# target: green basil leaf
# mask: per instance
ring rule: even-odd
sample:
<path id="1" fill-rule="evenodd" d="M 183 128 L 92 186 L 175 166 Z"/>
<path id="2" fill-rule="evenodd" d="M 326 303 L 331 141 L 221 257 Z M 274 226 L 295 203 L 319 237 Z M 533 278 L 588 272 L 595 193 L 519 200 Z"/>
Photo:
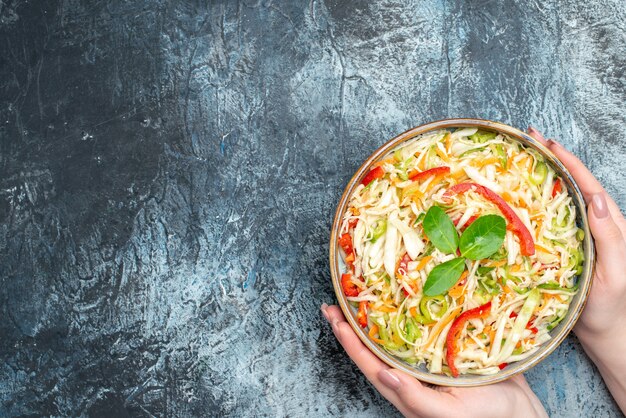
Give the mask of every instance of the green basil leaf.
<path id="1" fill-rule="evenodd" d="M 423 220 L 423 224 L 424 232 L 426 235 L 436 248 L 445 253 L 454 253 L 459 245 L 459 237 L 456 229 L 450 217 L 438 206 L 432 206 L 427 212 Z"/>
<path id="2" fill-rule="evenodd" d="M 459 279 L 465 268 L 465 258 L 459 257 L 438 265 L 431 270 L 424 285 L 423 291 L 425 296 L 434 296 L 442 294 L 452 287 Z"/>
<path id="3" fill-rule="evenodd" d="M 461 254 L 465 257 L 472 260 L 478 260 L 488 258 L 499 250 L 503 243 L 506 231 L 506 223 L 503 217 L 496 215 L 486 215 L 478 218 L 465 230 L 461 236 L 459 243 Z"/>

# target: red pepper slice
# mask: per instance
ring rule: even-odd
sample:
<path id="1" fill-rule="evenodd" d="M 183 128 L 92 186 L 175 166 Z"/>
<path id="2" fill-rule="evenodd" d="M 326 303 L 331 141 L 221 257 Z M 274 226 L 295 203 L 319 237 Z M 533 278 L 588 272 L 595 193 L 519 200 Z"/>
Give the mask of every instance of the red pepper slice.
<path id="1" fill-rule="evenodd" d="M 344 233 L 340 238 L 338 242 L 341 247 L 347 255 L 353 252 L 352 238 L 351 237 L 349 233 Z"/>
<path id="2" fill-rule="evenodd" d="M 342 288 L 345 295 L 349 297 L 354 297 L 358 296 L 360 292 L 359 287 L 355 283 L 351 281 L 352 275 L 353 274 L 348 273 L 342 274 L 341 281 Z"/>
<path id="3" fill-rule="evenodd" d="M 509 363 L 502 363 L 498 365 L 498 367 L 501 371 L 502 370 L 509 365 L 507 364 Z"/>
<path id="4" fill-rule="evenodd" d="M 557 194 L 561 193 L 562 189 L 562 183 L 560 179 L 557 179 L 554 184 L 553 187 L 551 194 L 552 197 L 554 198 Z"/>
<path id="5" fill-rule="evenodd" d="M 367 305 L 367 301 L 360 301 L 359 306 L 357 314 L 357 319 L 361 327 L 365 328 L 366 326 L 367 328 L 367 310 L 366 312 Z"/>
<path id="6" fill-rule="evenodd" d="M 513 210 L 499 195 L 488 188 L 475 183 L 460 183 L 451 187 L 444 193 L 443 198 L 448 200 L 454 195 L 462 193 L 469 190 L 473 190 L 480 194 L 488 200 L 495 204 L 504 216 L 509 222 L 509 229 L 520 239 L 520 251 L 522 255 L 529 256 L 535 254 L 535 247 L 533 238 L 529 231 Z"/>
<path id="7" fill-rule="evenodd" d="M 450 168 L 446 166 L 442 166 L 433 168 L 420 172 L 411 174 L 409 177 L 410 180 L 416 181 L 420 181 L 424 180 L 433 175 L 437 176 L 451 173 L 450 172 Z"/>
<path id="8" fill-rule="evenodd" d="M 406 276 L 408 273 L 408 263 L 412 260 L 408 254 L 407 252 L 400 261 L 396 270 L 397 274 L 402 276 Z"/>
<path id="9" fill-rule="evenodd" d="M 348 221 L 348 228 L 351 229 L 355 228 L 358 223 L 359 218 L 353 218 Z"/>
<path id="10" fill-rule="evenodd" d="M 408 263 L 412 260 L 408 254 L 407 252 L 400 261 L 396 270 L 396 274 L 400 276 L 406 276 L 408 273 Z M 406 296 L 410 296 L 409 295 L 408 291 L 404 288 L 403 287 L 403 291 L 405 295 Z"/>
<path id="11" fill-rule="evenodd" d="M 361 183 L 362 184 L 366 186 L 374 180 L 379 179 L 383 177 L 385 173 L 384 169 L 380 166 L 378 166 L 371 170 L 370 170 L 362 180 Z"/>
<path id="12" fill-rule="evenodd" d="M 458 335 L 462 330 L 465 323 L 469 320 L 479 318 L 483 318 L 489 315 L 491 308 L 491 300 L 485 304 L 476 308 L 464 312 L 455 319 L 450 328 L 446 338 L 446 346 L 447 348 L 446 359 L 451 372 L 454 377 L 458 377 L 459 373 L 454 363 L 454 360 L 459 350 L 457 343 L 458 343 Z"/>
<path id="13" fill-rule="evenodd" d="M 344 233 L 340 238 L 338 242 L 339 244 L 346 254 L 345 261 L 351 268 L 355 259 L 354 248 L 353 250 L 352 239 L 349 233 Z"/>

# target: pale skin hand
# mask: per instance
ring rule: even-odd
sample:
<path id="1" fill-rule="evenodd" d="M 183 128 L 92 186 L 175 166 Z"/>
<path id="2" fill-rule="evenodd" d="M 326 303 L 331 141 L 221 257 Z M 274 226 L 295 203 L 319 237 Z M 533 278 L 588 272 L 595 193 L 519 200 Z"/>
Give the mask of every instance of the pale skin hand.
<path id="1" fill-rule="evenodd" d="M 626 280 L 624 276 L 626 269 L 626 221 L 617 205 L 591 173 L 579 159 L 553 140 L 547 140 L 535 129 L 531 127 L 528 134 L 549 148 L 568 169 L 578 184 L 588 205 L 588 217 L 591 231 L 595 242 L 597 255 L 596 270 L 587 304 L 574 330 L 587 353 L 597 366 L 610 391 L 623 412 L 626 413 L 626 344 L 626 335 L 624 331 L 626 324 Z"/>

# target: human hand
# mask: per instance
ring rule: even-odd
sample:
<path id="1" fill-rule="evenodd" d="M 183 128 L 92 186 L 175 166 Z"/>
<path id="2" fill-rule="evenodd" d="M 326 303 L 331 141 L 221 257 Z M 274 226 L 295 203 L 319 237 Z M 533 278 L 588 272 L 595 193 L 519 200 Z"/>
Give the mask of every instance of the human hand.
<path id="1" fill-rule="evenodd" d="M 535 129 L 530 127 L 528 131 L 531 136 L 549 148 L 569 170 L 581 190 L 588 205 L 588 214 L 589 224 L 596 246 L 596 264 L 595 273 L 587 303 L 574 329 L 576 334 L 584 349 L 598 368 L 611 393 L 623 412 L 626 412 L 626 361 L 623 354 L 626 350 L 626 336 L 623 332 L 626 321 L 626 283 L 623 276 L 626 269 L 626 221 L 617 205 L 591 173 L 580 160 L 553 140 L 547 140 Z"/>
<path id="2" fill-rule="evenodd" d="M 626 222 L 617 205 L 591 173 L 579 159 L 554 140 L 547 140 L 535 129 L 530 127 L 528 131 L 530 135 L 547 147 L 554 153 L 570 172 L 578 184 L 588 205 L 588 216 L 590 228 L 595 241 L 597 253 L 596 270 L 587 304 L 575 328 L 575 332 L 583 341 L 606 337 L 613 338 L 616 332 L 621 333 L 626 323 L 626 280 L 622 279 L 626 268 Z"/>
<path id="3" fill-rule="evenodd" d="M 496 417 L 547 417 L 545 410 L 536 396 L 532 391 L 522 375 L 517 375 L 503 382 L 487 386 L 466 388 L 440 387 L 432 388 L 424 385 L 414 378 L 396 369 L 392 369 L 379 359 L 363 344 L 347 322 L 339 307 L 323 304 L 321 308 L 324 315 L 331 325 L 335 335 L 349 356 L 379 392 L 397 408 L 406 417 L 479 417 L 483 418 Z"/>

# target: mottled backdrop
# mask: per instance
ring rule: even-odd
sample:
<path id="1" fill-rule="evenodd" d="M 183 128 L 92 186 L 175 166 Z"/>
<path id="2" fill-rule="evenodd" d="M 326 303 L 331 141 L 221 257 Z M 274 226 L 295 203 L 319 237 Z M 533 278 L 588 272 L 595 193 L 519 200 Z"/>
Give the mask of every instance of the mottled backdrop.
<path id="1" fill-rule="evenodd" d="M 492 118 L 524 129 L 530 122 L 580 155 L 625 209 L 626 7 L 622 0 L 556 1 L 276 1 L 170 2 L 166 0 L 94 2 L 0 0 L 0 415 L 121 416 L 388 416 L 397 414 L 346 358 L 319 313 L 319 304 L 334 301 L 326 253 L 334 207 L 349 177 L 369 153 L 390 137 L 420 123 L 445 117 L 466 116 Z M 573 337 L 526 376 L 553 417 L 620 415 L 599 376 Z"/>

